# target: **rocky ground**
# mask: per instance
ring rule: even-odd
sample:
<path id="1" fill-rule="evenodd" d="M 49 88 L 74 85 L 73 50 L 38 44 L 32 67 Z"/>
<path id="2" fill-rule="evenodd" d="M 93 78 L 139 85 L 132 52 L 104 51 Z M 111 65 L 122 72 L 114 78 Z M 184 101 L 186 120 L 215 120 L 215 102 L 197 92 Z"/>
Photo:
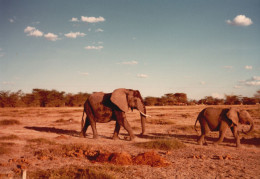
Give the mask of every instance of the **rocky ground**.
<path id="1" fill-rule="evenodd" d="M 199 134 L 193 128 L 194 123 L 198 114 L 206 106 L 184 106 L 162 107 L 147 107 L 147 113 L 153 117 L 147 118 L 146 128 L 148 132 L 143 136 L 138 135 L 141 131 L 140 116 L 137 111 L 127 113 L 128 120 L 134 131 L 137 136 L 135 141 L 129 141 L 129 136 L 125 130 L 121 128 L 120 135 L 120 140 L 111 140 L 115 125 L 114 121 L 102 124 L 98 123 L 97 128 L 100 138 L 98 139 L 92 139 L 92 132 L 91 128 L 88 129 L 86 138 L 80 138 L 79 136 L 82 108 L 0 108 L 0 178 L 18 178 L 26 172 L 27 178 L 81 178 L 79 177 L 94 178 L 260 178 L 260 105 L 236 107 L 247 109 L 254 119 L 256 126 L 254 132 L 242 137 L 241 142 L 242 148 L 235 148 L 234 138 L 229 130 L 223 143 L 218 146 L 213 146 L 212 144 L 219 134 L 212 132 L 208 137 L 208 146 L 199 146 L 196 141 Z M 248 126 L 241 126 L 240 129 L 248 129 Z"/>

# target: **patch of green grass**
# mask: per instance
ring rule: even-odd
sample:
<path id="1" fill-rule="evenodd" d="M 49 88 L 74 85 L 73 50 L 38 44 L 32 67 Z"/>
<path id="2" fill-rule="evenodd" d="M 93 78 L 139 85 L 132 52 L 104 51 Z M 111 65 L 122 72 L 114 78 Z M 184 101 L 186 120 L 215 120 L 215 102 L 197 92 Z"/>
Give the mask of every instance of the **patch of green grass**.
<path id="1" fill-rule="evenodd" d="M 186 147 L 186 145 L 177 139 L 156 139 L 158 140 L 153 140 L 148 142 L 136 143 L 135 145 L 138 147 L 149 149 L 153 149 L 166 150 L 171 150 L 178 149 Z"/>
<path id="2" fill-rule="evenodd" d="M 19 139 L 19 137 L 15 135 L 11 134 L 13 135 L 4 136 L 0 137 L 0 140 L 14 140 Z"/>
<path id="3" fill-rule="evenodd" d="M 16 125 L 21 124 L 19 121 L 15 120 L 1 120 L 0 123 L 0 125 Z"/>

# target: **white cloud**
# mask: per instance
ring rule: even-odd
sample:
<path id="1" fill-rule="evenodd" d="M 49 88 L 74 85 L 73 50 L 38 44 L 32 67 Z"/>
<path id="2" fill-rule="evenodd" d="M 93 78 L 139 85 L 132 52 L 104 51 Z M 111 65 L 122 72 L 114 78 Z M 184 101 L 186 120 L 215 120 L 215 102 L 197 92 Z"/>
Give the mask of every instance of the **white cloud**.
<path id="1" fill-rule="evenodd" d="M 35 30 L 37 29 L 35 27 L 27 26 L 24 30 L 25 33 L 28 33 Z"/>
<path id="2" fill-rule="evenodd" d="M 43 32 L 42 32 L 37 29 L 33 31 L 32 31 L 27 35 L 30 36 L 39 37 L 43 36 Z"/>
<path id="3" fill-rule="evenodd" d="M 11 18 L 12 19 L 9 19 L 10 24 L 11 23 L 14 23 L 15 21 L 15 20 Z"/>
<path id="4" fill-rule="evenodd" d="M 205 85 L 207 83 L 204 81 L 200 81 L 201 86 L 202 85 Z"/>
<path id="5" fill-rule="evenodd" d="M 82 22 L 95 23 L 99 22 L 103 22 L 106 20 L 104 18 L 100 16 L 98 17 L 89 17 L 81 16 L 81 20 Z"/>
<path id="6" fill-rule="evenodd" d="M 71 33 L 63 34 L 68 38 L 74 38 L 74 39 L 78 37 L 83 37 L 87 34 L 84 33 L 76 32 L 69 32 Z"/>
<path id="7" fill-rule="evenodd" d="M 246 65 L 245 68 L 247 70 L 252 70 L 254 68 L 252 66 Z"/>
<path id="8" fill-rule="evenodd" d="M 242 87 L 243 86 L 235 85 L 234 88 L 237 89 L 241 89 Z"/>
<path id="9" fill-rule="evenodd" d="M 4 57 L 5 53 L 4 53 L 2 48 L 0 48 L 0 58 L 3 57 Z"/>
<path id="10" fill-rule="evenodd" d="M 39 37 L 43 36 L 43 32 L 40 31 L 34 27 L 28 26 L 24 29 L 24 33 L 27 33 L 27 36 L 30 36 Z"/>
<path id="11" fill-rule="evenodd" d="M 5 85 L 14 85 L 14 82 L 9 81 L 7 82 L 8 81 L 3 81 L 2 84 Z"/>
<path id="12" fill-rule="evenodd" d="M 233 66 L 225 66 L 222 68 L 229 69 L 233 69 Z"/>
<path id="13" fill-rule="evenodd" d="M 103 46 L 88 46 L 84 47 L 86 50 L 99 50 L 103 49 Z"/>
<path id="14" fill-rule="evenodd" d="M 79 74 L 84 76 L 88 76 L 90 74 L 87 72 L 79 72 Z"/>
<path id="15" fill-rule="evenodd" d="M 242 85 L 249 86 L 260 86 L 260 76 L 253 76 L 252 78 L 246 80 L 242 80 L 238 82 Z"/>
<path id="16" fill-rule="evenodd" d="M 239 26 L 248 26 L 252 24 L 253 24 L 252 20 L 244 15 L 238 15 L 232 20 L 227 20 L 226 23 L 230 25 Z"/>
<path id="17" fill-rule="evenodd" d="M 224 94 L 220 94 L 215 92 L 214 94 L 213 92 L 211 96 L 214 98 L 223 99 L 224 98 Z"/>
<path id="18" fill-rule="evenodd" d="M 144 74 L 137 74 L 137 77 L 140 78 L 148 78 L 148 75 Z"/>
<path id="19" fill-rule="evenodd" d="M 58 40 L 58 36 L 52 33 L 48 33 L 43 36 L 48 40 L 53 41 L 57 41 Z"/>
<path id="20" fill-rule="evenodd" d="M 139 62 L 134 60 L 132 61 L 127 61 L 119 63 L 119 64 L 128 65 L 137 65 L 138 63 Z"/>
<path id="21" fill-rule="evenodd" d="M 96 32 L 103 32 L 104 30 L 100 28 L 99 28 L 94 31 Z"/>
<path id="22" fill-rule="evenodd" d="M 69 21 L 74 22 L 79 22 L 78 18 L 74 18 L 74 17 Z"/>
<path id="23" fill-rule="evenodd" d="M 249 86 L 260 86 L 260 81 L 247 81 L 245 84 Z"/>
<path id="24" fill-rule="evenodd" d="M 251 78 L 253 79 L 252 80 L 260 81 L 260 76 L 255 76 Z"/>

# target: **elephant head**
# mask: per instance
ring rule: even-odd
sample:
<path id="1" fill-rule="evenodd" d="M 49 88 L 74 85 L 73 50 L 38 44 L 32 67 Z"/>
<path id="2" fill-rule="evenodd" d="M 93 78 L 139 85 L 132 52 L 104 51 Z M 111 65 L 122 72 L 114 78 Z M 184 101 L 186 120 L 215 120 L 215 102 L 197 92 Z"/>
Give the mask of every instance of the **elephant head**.
<path id="1" fill-rule="evenodd" d="M 246 134 L 250 132 L 254 129 L 254 124 L 253 120 L 250 115 L 246 110 L 242 110 L 234 108 L 230 108 L 228 112 L 227 113 L 227 117 L 236 125 L 238 125 L 238 123 L 245 124 L 246 124 L 250 125 L 250 129 L 247 131 L 246 132 L 242 131 L 242 132 Z"/>
<path id="2" fill-rule="evenodd" d="M 127 112 L 130 107 L 131 110 L 136 109 L 140 112 L 142 128 L 142 133 L 140 134 L 144 134 L 145 130 L 145 129 L 146 109 L 144 103 L 144 102 L 139 91 L 137 90 L 127 89 L 121 88 L 113 91 L 113 92 L 110 99 L 112 103 L 114 103 L 121 111 L 126 112 Z"/>

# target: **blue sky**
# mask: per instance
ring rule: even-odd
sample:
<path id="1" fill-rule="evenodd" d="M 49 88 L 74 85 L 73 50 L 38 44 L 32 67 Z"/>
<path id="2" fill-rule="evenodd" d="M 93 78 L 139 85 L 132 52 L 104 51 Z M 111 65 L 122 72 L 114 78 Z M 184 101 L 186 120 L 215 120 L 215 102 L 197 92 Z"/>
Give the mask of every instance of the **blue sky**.
<path id="1" fill-rule="evenodd" d="M 141 90 L 142 96 L 161 96 L 167 93 L 185 92 L 189 99 L 198 99 L 208 96 L 223 98 L 225 94 L 242 95 L 252 97 L 260 87 L 260 0 L 254 0 L 160 0 L 94 0 L 75 1 L 67 0 L 33 0 L 0 0 L 0 90 L 4 90 L 30 92 L 33 88 L 54 89 L 71 93 L 100 91 L 109 92 L 121 87 Z"/>

